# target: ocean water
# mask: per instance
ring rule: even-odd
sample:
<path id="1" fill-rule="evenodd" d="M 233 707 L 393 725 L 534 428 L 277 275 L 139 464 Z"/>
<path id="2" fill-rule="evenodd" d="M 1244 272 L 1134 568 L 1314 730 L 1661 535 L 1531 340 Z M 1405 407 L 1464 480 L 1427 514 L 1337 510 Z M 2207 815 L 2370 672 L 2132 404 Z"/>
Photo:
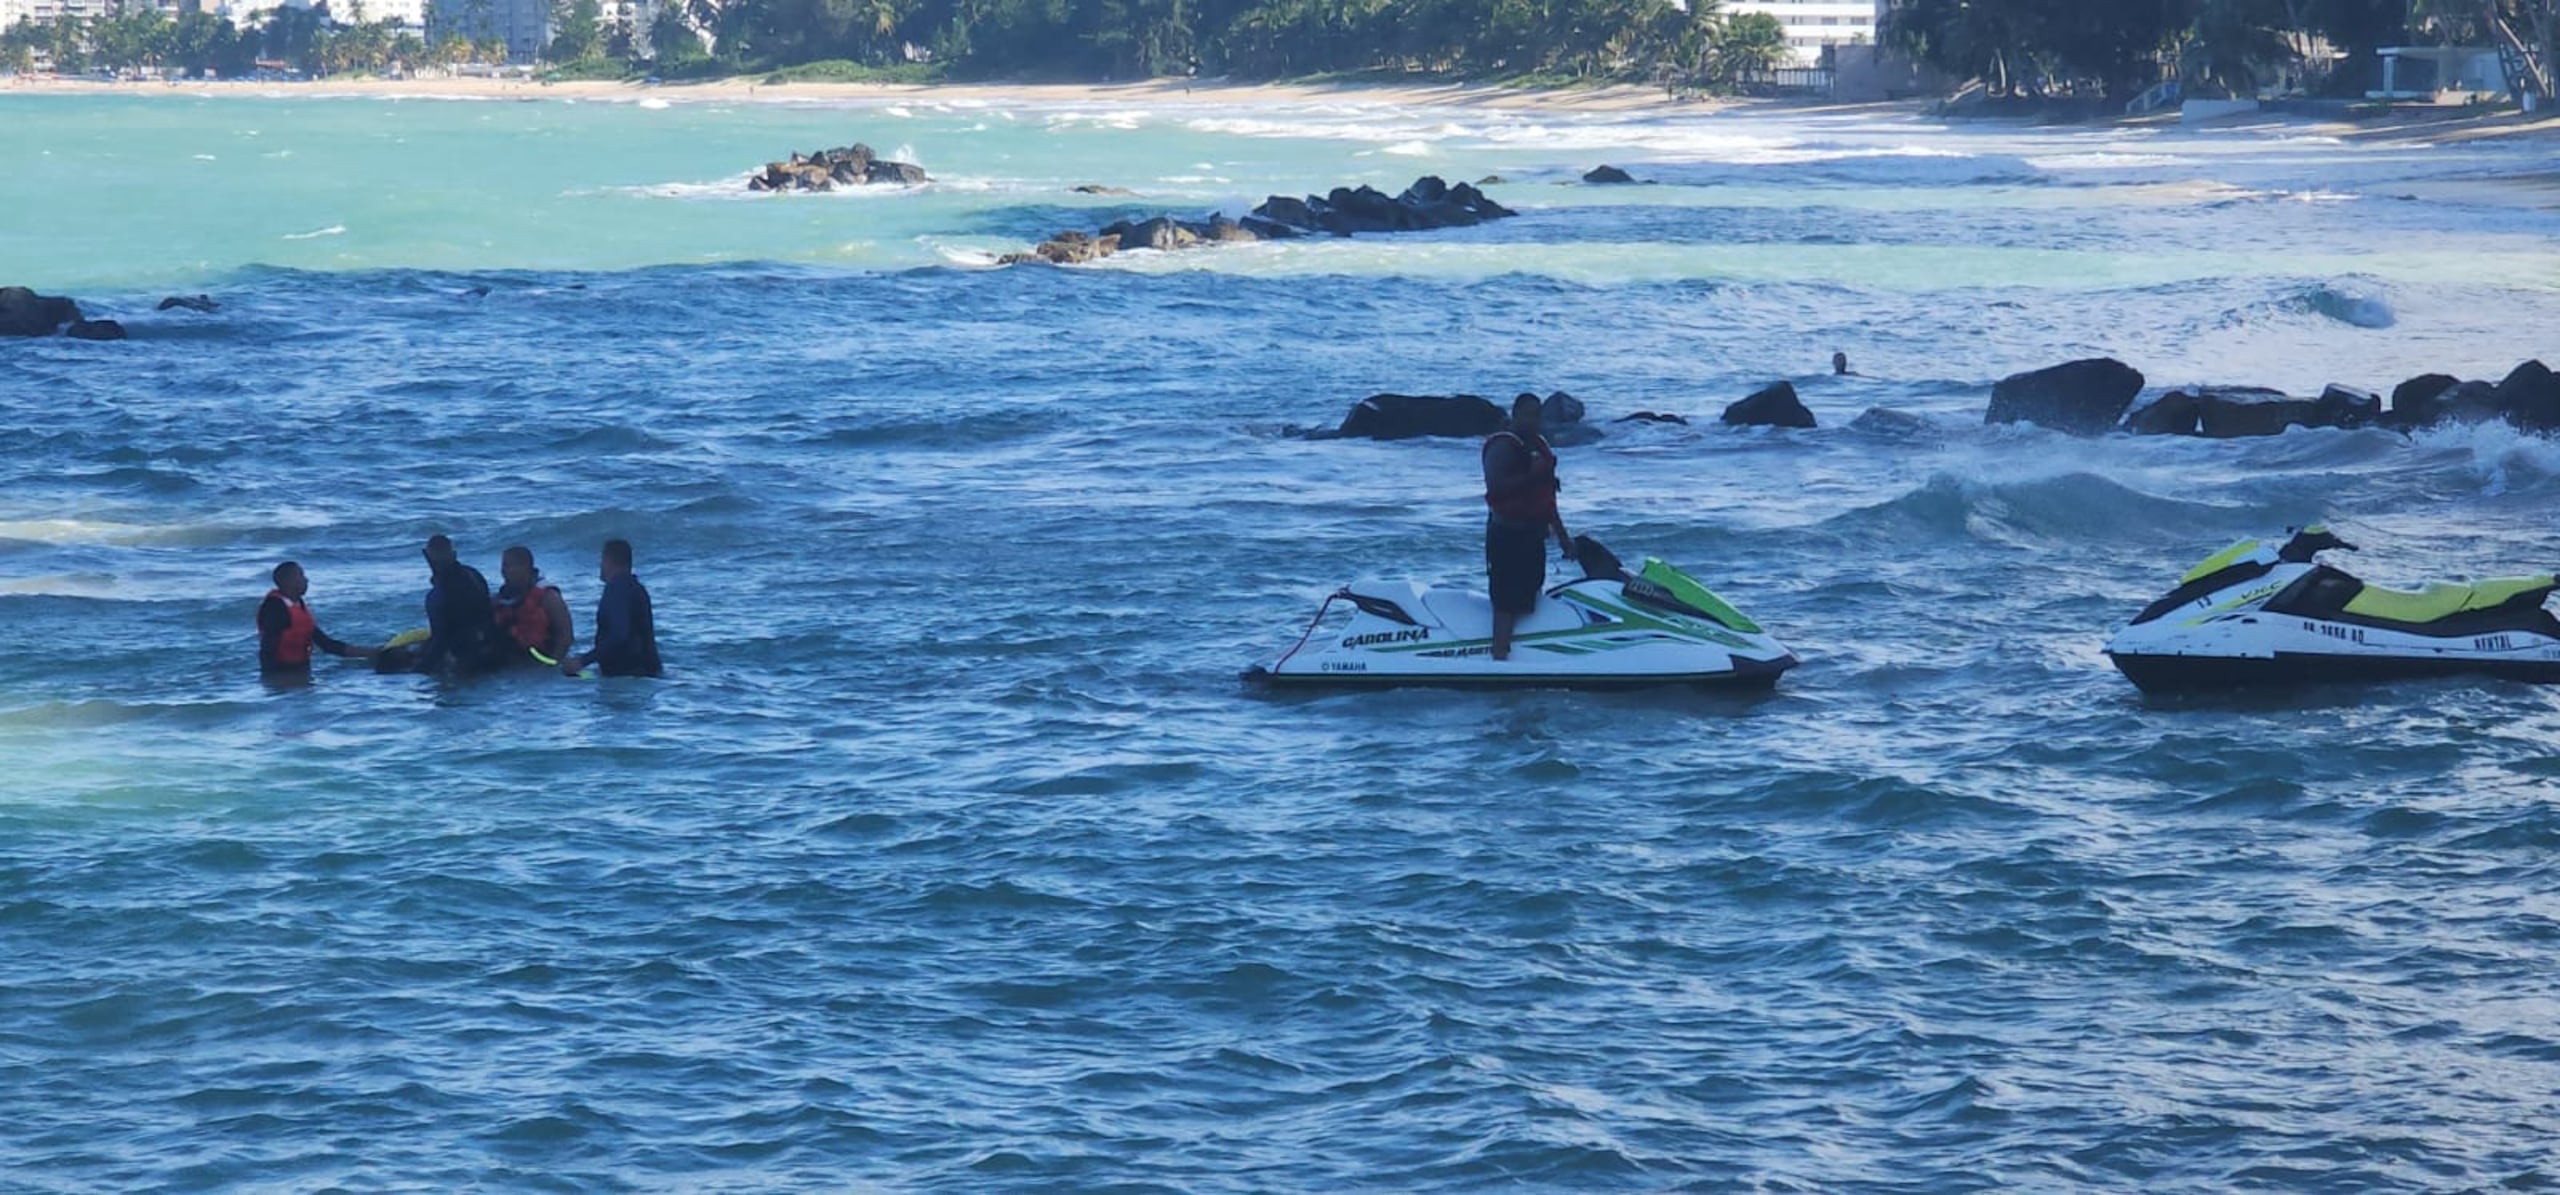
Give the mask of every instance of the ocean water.
<path id="1" fill-rule="evenodd" d="M 2105 635 L 2223 543 L 2329 518 L 2377 582 L 2560 569 L 2560 445 L 2489 427 L 2421 433 L 2300 431 L 2262 441 L 2088 440 L 1979 424 L 1989 384 L 2010 371 L 2110 352 L 2156 383 L 2366 384 L 2560 358 L 2560 212 L 2463 197 L 2447 180 L 2534 166 L 2535 149 L 2378 147 L 2265 128 L 2196 133 L 1953 127 L 1869 112 L 1587 117 L 1360 106 L 738 105 L 332 99 L 292 96 L 0 97 L 0 274 L 127 321 L 133 340 L 0 342 L 0 1187 L 16 1190 L 2418 1190 L 2559 1184 L 2560 694 L 2463 680 L 2211 703 L 2145 701 L 2106 664 Z M 1607 420 L 1642 408 L 1691 416 L 1564 451 L 1565 513 L 1577 529 L 1697 572 L 1806 658 L 1773 695 L 1251 691 L 1236 673 L 1288 646 L 1327 591 L 1362 574 L 1466 582 L 1481 568 L 1472 444 L 1305 442 L 1365 393 L 1561 389 Z M 442 530 L 491 573 L 501 546 L 529 544 L 585 620 L 600 538 L 634 539 L 672 673 L 664 682 L 382 677 L 324 660 L 310 687 L 271 690 L 254 676 L 252 615 L 277 559 L 305 561 L 323 627 L 368 642 L 416 624 L 423 537 Z M 1428 173 L 1480 178 L 1522 217 L 1473 230 L 1115 258 L 1093 269 L 988 268 L 1050 231 Z M 924 164 L 941 181 L 916 191 L 750 198 L 737 180 L 768 157 L 859 139 Z M 1825 426 L 1795 433 L 1715 427 L 1724 403 L 1791 376 Z M 1656 182 L 1611 190 L 1571 183 L 1602 161 Z M 1850 423 L 1879 405 L 1921 417 L 1898 432 Z M 221 312 L 151 311 L 162 294 L 200 292 Z M 1819 377 L 1837 348 L 1866 376 Z"/>

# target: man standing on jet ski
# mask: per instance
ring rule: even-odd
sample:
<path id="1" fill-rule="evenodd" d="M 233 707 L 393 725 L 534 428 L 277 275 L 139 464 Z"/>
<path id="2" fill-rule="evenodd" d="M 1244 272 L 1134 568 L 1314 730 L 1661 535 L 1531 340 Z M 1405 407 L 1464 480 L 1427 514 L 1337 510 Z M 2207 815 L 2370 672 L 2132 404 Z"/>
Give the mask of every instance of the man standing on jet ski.
<path id="1" fill-rule="evenodd" d="M 1535 395 L 1522 393 L 1513 404 L 1509 429 L 1487 438 L 1481 453 L 1488 511 L 1485 546 L 1489 593 L 1493 610 L 1492 659 L 1508 660 L 1516 620 L 1533 609 L 1545 582 L 1544 539 L 1550 530 L 1564 556 L 1572 557 L 1572 540 L 1557 509 L 1556 456 L 1541 432 L 1541 404 Z"/>

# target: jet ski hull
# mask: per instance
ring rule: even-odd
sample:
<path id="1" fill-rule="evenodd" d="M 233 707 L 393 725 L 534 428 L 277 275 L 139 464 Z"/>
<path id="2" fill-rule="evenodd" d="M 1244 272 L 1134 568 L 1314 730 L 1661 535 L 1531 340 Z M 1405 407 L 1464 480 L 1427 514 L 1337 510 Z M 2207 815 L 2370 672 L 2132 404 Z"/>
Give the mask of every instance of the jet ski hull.
<path id="1" fill-rule="evenodd" d="M 2190 693 L 2339 684 L 2377 683 L 2470 676 L 2536 684 L 2560 684 L 2560 660 L 2497 660 L 2359 656 L 2284 651 L 2264 658 L 2110 652 L 2113 663 L 2129 681 L 2146 693 Z"/>
<path id="2" fill-rule="evenodd" d="M 1360 582 L 1331 596 L 1301 643 L 1269 665 L 1247 671 L 1246 679 L 1281 687 L 1334 688 L 1429 687 L 1618 689 L 1663 686 L 1766 690 L 1799 661 L 1792 652 L 1704 586 L 1658 560 L 1647 560 L 1641 573 L 1629 575 L 1610 558 L 1602 572 L 1552 588 L 1517 623 L 1509 659 L 1491 659 L 1492 606 L 1482 593 L 1429 587 L 1410 582 Z M 1327 613 L 1344 601 L 1355 609 L 1347 624 L 1326 632 Z"/>

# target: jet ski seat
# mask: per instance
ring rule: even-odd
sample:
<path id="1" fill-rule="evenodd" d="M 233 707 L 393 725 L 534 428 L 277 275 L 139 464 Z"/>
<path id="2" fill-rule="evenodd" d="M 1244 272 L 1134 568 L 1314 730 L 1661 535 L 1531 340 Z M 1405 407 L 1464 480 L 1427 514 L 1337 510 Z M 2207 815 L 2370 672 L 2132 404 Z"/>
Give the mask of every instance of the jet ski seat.
<path id="1" fill-rule="evenodd" d="M 2474 584 L 2432 583 L 2417 592 L 2366 585 L 2342 607 L 2346 613 L 2363 617 L 2415 625 L 2429 623 L 2467 612 L 2494 608 L 2529 594 L 2547 594 L 2560 580 L 2550 575 L 2485 580 Z"/>

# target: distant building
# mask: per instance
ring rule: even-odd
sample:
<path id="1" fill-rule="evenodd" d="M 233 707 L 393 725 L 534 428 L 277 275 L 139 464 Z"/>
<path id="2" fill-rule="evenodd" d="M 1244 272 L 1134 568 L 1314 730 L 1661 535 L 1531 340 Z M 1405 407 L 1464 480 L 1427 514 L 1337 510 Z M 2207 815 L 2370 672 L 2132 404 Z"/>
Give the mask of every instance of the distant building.
<path id="1" fill-rule="evenodd" d="M 1819 64 L 1824 48 L 1834 45 L 1872 44 L 1878 41 L 1879 28 L 1886 5 L 1885 0 L 1725 0 L 1720 9 L 1727 17 L 1758 12 L 1778 18 L 1794 55 L 1793 67 L 1810 68 Z"/>
<path id="2" fill-rule="evenodd" d="M 425 25 L 426 0 L 201 0 L 205 11 L 228 19 L 242 28 L 264 22 L 269 14 L 281 8 L 310 9 L 325 2 L 329 19 L 336 24 L 349 25 L 361 22 L 385 22 L 415 32 L 423 32 Z"/>
<path id="3" fill-rule="evenodd" d="M 119 8 L 112 0 L 0 0 L 0 27 L 13 26 L 21 19 L 31 20 L 38 25 L 50 25 L 66 15 L 84 20 L 93 20 L 113 15 Z"/>
<path id="4" fill-rule="evenodd" d="M 543 57 L 552 39 L 551 0 L 428 0 L 428 23 L 437 37 L 449 32 L 474 40 L 495 36 L 505 39 L 512 62 L 532 62 Z"/>

